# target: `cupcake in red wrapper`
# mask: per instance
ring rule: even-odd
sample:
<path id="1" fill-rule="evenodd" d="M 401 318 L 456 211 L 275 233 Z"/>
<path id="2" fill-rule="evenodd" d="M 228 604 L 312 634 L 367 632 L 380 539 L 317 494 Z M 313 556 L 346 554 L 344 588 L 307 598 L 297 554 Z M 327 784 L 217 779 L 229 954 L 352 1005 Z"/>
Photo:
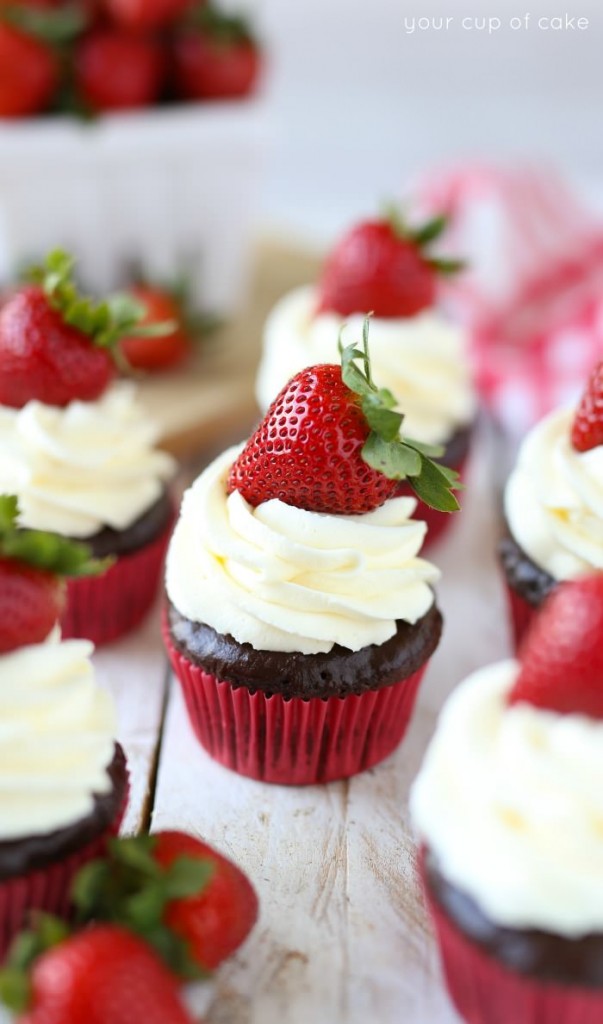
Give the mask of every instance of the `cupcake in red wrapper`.
<path id="1" fill-rule="evenodd" d="M 414 231 L 393 212 L 390 217 L 358 224 L 345 235 L 327 259 L 317 286 L 299 288 L 281 298 L 270 314 L 265 326 L 262 356 L 256 382 L 258 405 L 265 410 L 289 377 L 304 366 L 337 358 L 339 337 L 347 342 L 360 335 L 363 317 L 371 312 L 371 353 L 375 383 L 390 390 L 405 418 L 403 431 L 425 443 L 442 446 L 442 463 L 459 472 L 468 459 L 477 405 L 465 332 L 438 307 L 438 261 L 428 247 L 446 227 L 442 217 Z M 451 518 L 420 503 L 414 515 L 428 524 L 427 545 L 443 534 Z M 439 266 L 452 268 L 456 265 L 451 261 Z"/>
<path id="2" fill-rule="evenodd" d="M 501 542 L 499 552 L 508 592 L 509 605 L 516 647 L 520 643 L 537 610 L 559 581 L 575 578 L 603 567 L 603 417 L 601 413 L 603 392 L 603 363 L 594 369 L 579 406 L 556 410 L 543 419 L 528 435 L 521 446 L 516 465 L 507 483 L 504 500 L 507 533 Z"/>
<path id="3" fill-rule="evenodd" d="M 173 513 L 166 487 L 174 468 L 172 458 L 154 448 L 158 432 L 138 404 L 132 383 L 114 383 L 115 366 L 109 350 L 124 333 L 136 332 L 143 310 L 129 299 L 96 304 L 78 295 L 71 280 L 72 261 L 60 252 L 48 258 L 46 266 L 34 271 L 35 282 L 14 291 L 0 311 L 0 491 L 18 495 L 21 525 L 87 543 L 96 558 L 111 557 L 115 562 L 107 574 L 96 579 L 77 580 L 70 584 L 63 628 L 66 636 L 86 636 L 99 643 L 111 640 L 137 625 L 154 600 Z"/>
<path id="4" fill-rule="evenodd" d="M 415 470 L 412 480 L 417 492 L 434 503 L 454 509 L 450 475 L 399 439 L 399 416 L 380 404 L 382 396 L 371 383 L 366 331 L 363 354 L 351 347 L 343 352 L 343 367 L 327 364 L 301 371 L 284 387 L 246 447 L 228 450 L 207 468 L 186 494 L 167 557 L 166 643 L 198 739 L 218 761 L 242 773 L 266 781 L 294 784 L 323 782 L 352 775 L 388 757 L 402 739 L 410 718 L 422 673 L 439 640 L 441 620 L 431 587 L 439 575 L 436 569 L 418 556 L 426 526 L 411 518 L 417 499 L 396 496 L 399 476 L 386 476 L 390 458 Z M 428 476 L 436 491 L 422 489 Z M 378 429 L 370 429 L 365 406 Z M 378 430 L 390 432 L 387 442 Z"/>
<path id="5" fill-rule="evenodd" d="M 127 801 L 128 783 L 124 753 L 114 740 L 115 712 L 109 695 L 95 685 L 90 657 L 92 646 L 87 640 L 29 644 L 0 655 L 0 702 L 2 709 L 2 728 L 0 732 L 0 926 L 0 958 L 4 955 L 13 936 L 23 928 L 32 910 L 41 910 L 67 917 L 70 912 L 70 885 L 80 866 L 102 853 L 107 839 L 118 831 Z"/>
<path id="6" fill-rule="evenodd" d="M 459 686 L 445 707 L 411 795 L 411 812 L 422 847 L 421 866 L 425 892 L 434 923 L 448 989 L 458 1011 L 468 1024 L 593 1024 L 603 1018 L 603 835 L 600 828 L 603 799 L 598 781 L 603 773 L 603 574 L 560 583 L 536 617 L 522 647 L 521 661 L 508 661 L 481 669 Z"/>

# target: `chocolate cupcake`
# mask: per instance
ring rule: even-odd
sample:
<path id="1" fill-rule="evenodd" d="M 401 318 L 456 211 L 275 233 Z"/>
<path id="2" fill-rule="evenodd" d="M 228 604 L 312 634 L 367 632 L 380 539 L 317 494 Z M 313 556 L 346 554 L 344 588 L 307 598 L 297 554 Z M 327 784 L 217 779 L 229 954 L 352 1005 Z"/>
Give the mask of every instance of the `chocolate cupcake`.
<path id="1" fill-rule="evenodd" d="M 500 559 L 505 578 L 515 643 L 519 645 L 536 611 L 550 592 L 561 581 L 575 578 L 603 567 L 603 445 L 595 432 L 584 438 L 579 428 L 600 370 L 596 370 L 578 407 L 555 410 L 536 425 L 523 442 L 504 493 L 505 535 L 499 546 Z"/>
<path id="2" fill-rule="evenodd" d="M 86 641 L 66 641 L 29 645 L 0 656 L 0 702 L 2 709 L 2 734 L 0 738 L 0 782 L 3 794 L 0 827 L 0 956 L 4 955 L 12 937 L 23 927 L 31 910 L 42 910 L 67 917 L 70 909 L 70 885 L 80 866 L 101 854 L 109 836 L 117 833 L 127 802 L 128 780 L 124 753 L 114 740 L 115 712 L 109 695 L 95 685 L 90 660 L 92 645 Z"/>
<path id="3" fill-rule="evenodd" d="M 411 795 L 411 812 L 422 848 L 420 859 L 425 892 L 433 919 L 449 992 L 461 1016 L 472 1024 L 575 1024 L 595 1024 L 603 1018 L 603 835 L 599 827 L 603 805 L 598 781 L 603 769 L 603 575 L 560 584 L 537 617 L 522 650 L 521 662 L 508 661 L 479 670 L 456 689 L 445 707 Z"/>

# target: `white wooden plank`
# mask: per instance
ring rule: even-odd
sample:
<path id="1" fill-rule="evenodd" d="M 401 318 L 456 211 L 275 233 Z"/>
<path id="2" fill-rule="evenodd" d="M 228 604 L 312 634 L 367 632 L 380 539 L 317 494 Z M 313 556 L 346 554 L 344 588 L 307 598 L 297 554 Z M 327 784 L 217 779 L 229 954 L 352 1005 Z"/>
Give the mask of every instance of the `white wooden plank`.
<path id="1" fill-rule="evenodd" d="M 364 1024 L 368 1021 L 384 1024 L 453 1024 L 457 1019 L 444 992 L 431 933 L 414 874 L 414 848 L 407 813 L 408 792 L 445 695 L 472 669 L 509 653 L 502 588 L 494 559 L 497 519 L 488 471 L 492 447 L 483 435 L 474 462 L 464 512 L 445 540 L 429 554 L 445 573 L 437 592 L 446 622 L 443 640 L 426 675 L 414 721 L 401 749 L 386 763 L 350 781 L 301 789 L 268 786 L 238 777 L 215 764 L 199 747 L 190 729 L 177 685 L 172 690 L 164 734 L 152 828 L 179 827 L 203 836 L 241 863 L 255 881 L 261 900 L 261 921 L 242 950 L 218 972 L 215 998 L 206 1019 L 214 1024 Z"/>

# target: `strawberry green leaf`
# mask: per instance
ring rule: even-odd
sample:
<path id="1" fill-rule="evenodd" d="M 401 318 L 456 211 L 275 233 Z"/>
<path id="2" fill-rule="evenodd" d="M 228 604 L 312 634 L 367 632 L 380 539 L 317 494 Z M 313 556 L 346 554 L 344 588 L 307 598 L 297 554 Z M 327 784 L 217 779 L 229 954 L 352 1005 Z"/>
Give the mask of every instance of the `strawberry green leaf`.
<path id="1" fill-rule="evenodd" d="M 175 859 L 165 876 L 164 881 L 166 895 L 170 899 L 179 899 L 199 894 L 205 888 L 215 871 L 215 865 L 209 861 L 186 856 L 182 856 Z"/>
<path id="2" fill-rule="evenodd" d="M 379 394 L 369 394 L 362 401 L 361 406 L 366 419 L 372 431 L 376 432 L 383 441 L 392 441 L 399 437 L 401 427 L 403 419 L 401 415 L 382 405 Z"/>
<path id="3" fill-rule="evenodd" d="M 0 20 L 5 22 L 22 31 L 52 45 L 69 42 L 82 33 L 87 26 L 88 18 L 82 6 L 75 2 L 64 5 L 61 9 L 47 10 L 24 7 L 16 0 L 1 9 Z"/>
<path id="4" fill-rule="evenodd" d="M 407 445 L 413 448 L 421 454 L 430 458 L 439 458 L 445 453 L 445 447 L 442 445 L 433 445 L 422 442 L 406 437 L 403 439 Z"/>
<path id="5" fill-rule="evenodd" d="M 0 556 L 14 559 L 36 568 L 45 570 L 58 576 L 75 577 L 98 575 L 106 571 L 113 562 L 112 558 L 100 559 L 93 558 L 88 545 L 73 541 L 53 533 L 22 528 L 17 525 L 18 509 L 18 498 L 10 495 L 1 495 L 0 500 Z"/>
<path id="6" fill-rule="evenodd" d="M 417 476 L 421 471 L 421 456 L 415 451 L 402 444 L 392 444 L 385 440 L 372 430 L 362 449 L 362 457 L 366 463 L 389 478 L 401 480 L 409 476 Z"/>
<path id="7" fill-rule="evenodd" d="M 439 273 L 446 276 L 450 276 L 465 270 L 467 265 L 465 260 L 440 257 L 435 257 L 428 260 L 430 266 Z"/>
<path id="8" fill-rule="evenodd" d="M 418 228 L 411 231 L 408 237 L 420 247 L 427 245 L 441 236 L 448 226 L 448 217 L 442 214 L 433 218 Z"/>
<path id="9" fill-rule="evenodd" d="M 441 467 L 424 458 L 420 475 L 413 476 L 409 481 L 410 485 L 420 499 L 428 506 L 443 512 L 451 512 L 458 511 L 460 507 L 458 501 L 450 491 L 451 483 L 447 474 L 442 473 Z"/>
<path id="10" fill-rule="evenodd" d="M 207 34 L 218 44 L 227 47 L 243 42 L 255 42 L 250 22 L 244 15 L 237 13 L 226 13 L 218 6 L 206 1 L 201 4 L 193 5 L 185 20 L 189 24 Z"/>
<path id="11" fill-rule="evenodd" d="M 62 920 L 49 914 L 35 912 L 32 918 L 32 927 L 18 934 L 12 943 L 4 966 L 0 972 L 0 1001 L 15 1013 L 21 1013 L 28 1008 L 32 995 L 29 971 L 36 959 L 45 952 L 64 941 L 70 934 L 70 929 Z"/>

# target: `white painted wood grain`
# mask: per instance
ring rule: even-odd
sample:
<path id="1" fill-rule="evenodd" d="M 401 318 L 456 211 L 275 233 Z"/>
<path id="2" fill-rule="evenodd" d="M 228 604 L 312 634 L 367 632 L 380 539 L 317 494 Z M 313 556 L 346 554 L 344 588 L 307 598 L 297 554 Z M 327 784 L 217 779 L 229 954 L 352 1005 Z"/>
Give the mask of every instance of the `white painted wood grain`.
<path id="1" fill-rule="evenodd" d="M 414 848 L 407 815 L 408 794 L 445 695 L 472 669 L 509 653 L 503 596 L 494 557 L 497 517 L 489 473 L 492 450 L 488 437 L 482 432 L 467 492 L 464 511 L 446 539 L 429 554 L 444 572 L 437 594 L 446 619 L 444 637 L 425 678 L 411 730 L 398 752 L 382 765 L 347 782 L 297 789 L 264 785 L 239 777 L 215 764 L 198 745 L 190 729 L 177 685 L 172 687 L 164 733 L 152 828 L 181 827 L 210 840 L 244 867 L 255 881 L 261 900 L 261 920 L 243 949 L 217 973 L 215 996 L 206 1017 L 210 1024 L 433 1024 L 453 1024 L 457 1019 L 442 986 L 433 940 L 414 875 Z"/>

